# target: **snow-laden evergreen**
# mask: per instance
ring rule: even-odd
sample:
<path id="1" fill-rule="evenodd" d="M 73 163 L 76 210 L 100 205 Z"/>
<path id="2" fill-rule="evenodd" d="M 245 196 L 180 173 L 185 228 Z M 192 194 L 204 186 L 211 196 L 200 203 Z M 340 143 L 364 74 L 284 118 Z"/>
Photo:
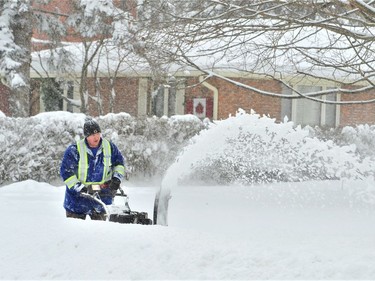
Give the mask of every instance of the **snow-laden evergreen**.
<path id="1" fill-rule="evenodd" d="M 14 42 L 14 37 L 12 28 L 12 24 L 17 20 L 16 17 L 20 12 L 22 15 L 22 10 L 30 9 L 29 2 L 27 1 L 6 1 L 2 5 L 0 13 L 0 77 L 4 77 L 8 85 L 15 88 L 24 85 L 25 83 L 22 77 L 18 72 L 21 62 L 24 58 L 24 50 Z"/>

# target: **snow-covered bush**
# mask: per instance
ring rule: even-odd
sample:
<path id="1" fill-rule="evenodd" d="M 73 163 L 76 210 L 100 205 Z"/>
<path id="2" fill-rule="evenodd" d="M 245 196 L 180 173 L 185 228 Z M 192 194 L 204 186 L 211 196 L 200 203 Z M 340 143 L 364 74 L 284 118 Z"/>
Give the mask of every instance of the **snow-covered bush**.
<path id="1" fill-rule="evenodd" d="M 96 118 L 102 129 L 103 136 L 113 141 L 119 147 L 126 159 L 128 171 L 135 176 L 152 176 L 162 174 L 166 171 L 180 180 L 197 180 L 216 183 L 240 183 L 247 184 L 257 182 L 290 181 L 299 181 L 317 179 L 359 178 L 373 176 L 375 169 L 374 154 L 372 150 L 375 131 L 373 126 L 358 126 L 354 128 L 346 127 L 341 132 L 337 130 L 323 134 L 316 129 L 296 127 L 290 122 L 276 123 L 274 119 L 254 114 L 247 114 L 240 110 L 237 115 L 208 125 L 191 115 L 156 118 L 135 118 L 126 113 L 110 114 Z M 0 182 L 30 179 L 49 182 L 59 179 L 59 168 L 64 151 L 69 144 L 82 137 L 85 115 L 62 112 L 41 113 L 31 118 L 10 118 L 0 113 Z M 177 156 L 177 162 L 169 168 Z"/>
<path id="2" fill-rule="evenodd" d="M 311 136 L 315 136 L 320 139 L 327 140 L 333 140 L 336 144 L 341 146 L 355 144 L 356 148 L 356 152 L 362 157 L 369 157 L 367 156 L 375 157 L 375 125 L 362 124 L 364 125 L 351 126 L 347 126 L 342 128 L 323 128 L 317 127 L 313 128 L 309 128 L 310 134 Z"/>
<path id="3" fill-rule="evenodd" d="M 66 112 L 50 112 L 39 114 L 30 118 L 11 118 L 0 115 L 0 183 L 6 181 L 16 181 L 28 179 L 51 182 L 59 178 L 59 170 L 64 151 L 70 143 L 83 137 L 84 114 L 74 114 Z M 204 123 L 192 115 L 156 118 L 135 118 L 125 113 L 119 114 L 110 114 L 96 118 L 101 127 L 103 136 L 115 143 L 126 158 L 127 168 L 134 176 L 152 176 L 163 173 L 174 160 L 178 152 L 190 138 L 204 128 Z"/>
<path id="4" fill-rule="evenodd" d="M 371 156 L 375 156 L 375 125 L 370 125 L 365 124 L 363 125 L 359 125 L 355 127 L 344 127 L 342 130 L 342 135 L 341 142 L 346 143 L 351 143 L 355 144 L 358 152 L 363 157 L 371 155 Z"/>
<path id="5" fill-rule="evenodd" d="M 343 146 L 336 145 L 332 140 L 322 140 L 311 136 L 310 128 L 295 127 L 292 122 L 276 123 L 274 119 L 256 114 L 247 114 L 241 109 L 237 115 L 211 125 L 208 130 L 203 131 L 192 139 L 192 144 L 186 147 L 175 164 L 176 168 L 173 173 L 181 171 L 177 181 L 193 180 L 224 184 L 235 183 L 248 184 L 252 183 L 282 181 L 298 181 L 346 178 L 358 178 L 373 176 L 375 165 L 374 159 L 360 157 L 356 152 L 356 146 L 352 144 Z"/>
<path id="6" fill-rule="evenodd" d="M 166 117 L 138 118 L 134 118 L 127 114 L 109 114 L 97 119 L 103 131 L 103 135 L 115 142 L 126 158 L 129 171 L 140 176 L 150 176 L 163 173 L 174 160 L 178 152 L 186 143 L 190 138 L 200 132 L 204 127 L 203 123 L 196 117 L 192 115 Z"/>

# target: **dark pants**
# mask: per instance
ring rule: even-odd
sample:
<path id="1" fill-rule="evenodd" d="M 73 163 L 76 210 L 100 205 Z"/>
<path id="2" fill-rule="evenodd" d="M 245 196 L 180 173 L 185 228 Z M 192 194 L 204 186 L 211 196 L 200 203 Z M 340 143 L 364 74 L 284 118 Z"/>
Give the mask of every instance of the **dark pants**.
<path id="1" fill-rule="evenodd" d="M 67 211 L 66 212 L 66 217 L 69 218 L 83 219 L 84 221 L 86 218 L 86 214 L 80 214 L 74 213 Z M 96 213 L 94 212 L 93 214 L 89 215 L 92 221 L 93 220 L 106 220 L 106 214 L 104 213 Z"/>

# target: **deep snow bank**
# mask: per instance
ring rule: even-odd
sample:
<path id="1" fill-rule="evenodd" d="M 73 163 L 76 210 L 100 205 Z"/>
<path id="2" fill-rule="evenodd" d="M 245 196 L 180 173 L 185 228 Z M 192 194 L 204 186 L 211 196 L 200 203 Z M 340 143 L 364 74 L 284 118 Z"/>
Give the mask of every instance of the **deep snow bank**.
<path id="1" fill-rule="evenodd" d="M 2 226 L 0 230 L 0 279 L 70 280 L 75 279 L 125 280 L 130 279 L 186 280 L 217 279 L 225 280 L 274 279 L 300 280 L 305 279 L 375 279 L 375 269 L 373 265 L 375 260 L 375 211 L 356 196 L 374 186 L 374 182 L 357 181 L 343 183 L 339 181 L 267 184 L 255 187 L 211 186 L 183 186 L 174 190 L 170 206 L 171 218 L 169 227 L 129 225 L 98 221 L 66 219 L 62 205 L 65 188 L 29 180 L 0 188 L 0 212 L 2 216 Z M 124 189 L 129 193 L 131 206 L 137 209 L 142 205 L 146 206 L 155 193 L 155 186 L 135 185 Z M 351 193 L 353 186 L 358 191 Z"/>

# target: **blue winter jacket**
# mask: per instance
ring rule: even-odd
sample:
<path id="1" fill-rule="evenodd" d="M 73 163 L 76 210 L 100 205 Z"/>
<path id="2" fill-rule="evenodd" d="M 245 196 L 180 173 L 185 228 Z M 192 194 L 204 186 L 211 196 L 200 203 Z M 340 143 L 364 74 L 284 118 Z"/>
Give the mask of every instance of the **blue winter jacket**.
<path id="1" fill-rule="evenodd" d="M 66 185 L 66 189 L 64 203 L 64 207 L 67 211 L 78 214 L 90 214 L 95 210 L 98 212 L 103 212 L 103 207 L 99 204 L 87 198 L 80 196 L 80 193 L 75 191 L 73 187 L 76 184 L 84 181 L 79 174 L 79 168 L 80 156 L 78 142 L 70 145 L 66 150 L 60 168 L 60 174 Z M 106 169 L 103 144 L 103 137 L 97 149 L 90 149 L 85 138 L 84 143 L 87 150 L 87 168 L 85 183 L 100 183 L 104 181 L 103 173 Z M 113 176 L 119 178 L 121 181 L 124 176 L 124 158 L 114 143 L 106 141 L 110 144 L 110 167 L 108 173 L 109 180 Z M 109 188 L 101 189 L 101 198 L 104 203 L 108 205 L 112 204 L 112 197 Z"/>

